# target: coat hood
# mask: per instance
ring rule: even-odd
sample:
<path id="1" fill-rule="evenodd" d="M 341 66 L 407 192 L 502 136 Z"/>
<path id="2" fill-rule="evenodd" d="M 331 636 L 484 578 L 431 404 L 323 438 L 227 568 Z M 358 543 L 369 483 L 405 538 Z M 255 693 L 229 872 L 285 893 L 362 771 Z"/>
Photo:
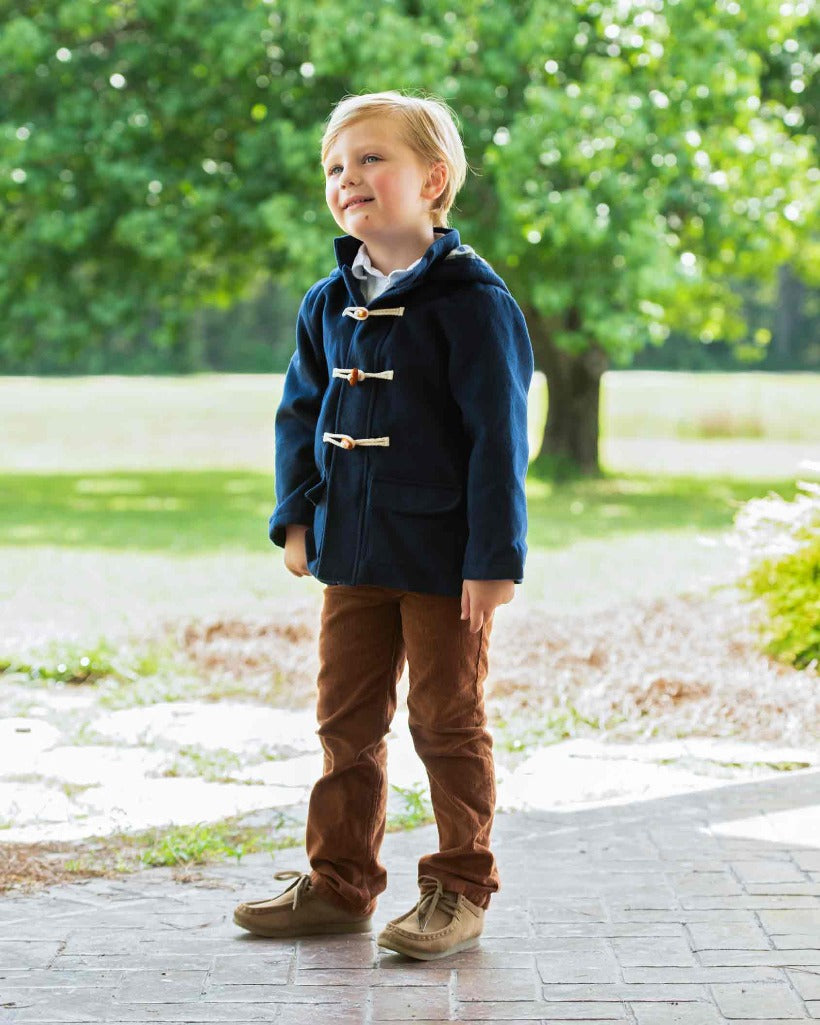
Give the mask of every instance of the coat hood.
<path id="1" fill-rule="evenodd" d="M 454 228 L 434 227 L 435 241 L 431 243 L 419 262 L 407 276 L 401 277 L 397 283 L 389 289 L 391 294 L 402 292 L 415 286 L 422 278 L 439 283 L 481 283 L 499 286 L 505 291 L 509 291 L 506 284 L 485 259 L 475 252 L 471 246 L 461 243 L 458 230 Z M 338 267 L 330 277 L 339 276 L 344 278 L 351 296 L 355 298 L 358 294 L 357 280 L 352 270 L 352 263 L 362 243 L 360 239 L 348 234 L 334 238 L 334 249 Z"/>

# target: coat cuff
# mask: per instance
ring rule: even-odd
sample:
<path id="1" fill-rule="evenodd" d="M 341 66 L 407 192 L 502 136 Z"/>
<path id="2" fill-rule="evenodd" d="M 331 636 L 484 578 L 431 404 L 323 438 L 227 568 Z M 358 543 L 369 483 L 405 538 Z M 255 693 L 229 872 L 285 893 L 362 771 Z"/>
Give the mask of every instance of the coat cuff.
<path id="1" fill-rule="evenodd" d="M 462 573 L 462 578 L 466 580 L 511 580 L 517 584 L 523 582 L 523 574 L 526 552 L 526 547 L 522 553 L 511 553 L 509 557 L 488 562 L 483 560 L 473 561 L 468 557 L 463 564 Z"/>
<path id="2" fill-rule="evenodd" d="M 269 520 L 269 537 L 273 544 L 284 549 L 286 541 L 286 527 L 291 524 L 296 525 L 311 526 L 313 522 L 315 507 L 304 498 L 300 501 L 293 499 L 284 506 L 278 507 Z"/>

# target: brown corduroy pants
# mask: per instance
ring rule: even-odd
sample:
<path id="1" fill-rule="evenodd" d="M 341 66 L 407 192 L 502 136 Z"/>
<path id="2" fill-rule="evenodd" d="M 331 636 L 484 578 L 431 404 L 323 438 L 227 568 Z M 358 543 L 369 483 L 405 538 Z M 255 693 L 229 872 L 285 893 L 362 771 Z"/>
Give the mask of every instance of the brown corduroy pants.
<path id="1" fill-rule="evenodd" d="M 368 585 L 326 585 L 321 613 L 317 709 L 318 731 L 324 753 L 323 774 L 311 790 L 305 839 L 313 886 L 320 897 L 355 914 L 367 915 L 375 909 L 377 896 L 386 888 L 387 873 L 378 858 L 385 831 L 387 798 L 387 735 L 396 709 L 396 687 L 406 660 L 409 664 L 408 714 L 411 737 L 427 772 L 439 839 L 439 851 L 420 858 L 417 874 L 440 878 L 445 889 L 457 891 L 484 909 L 499 886 L 496 863 L 489 847 L 496 795 L 492 737 L 487 730 L 482 687 L 488 671 L 488 645 L 493 619 L 471 634 L 468 621 L 460 619 L 461 599 Z"/>

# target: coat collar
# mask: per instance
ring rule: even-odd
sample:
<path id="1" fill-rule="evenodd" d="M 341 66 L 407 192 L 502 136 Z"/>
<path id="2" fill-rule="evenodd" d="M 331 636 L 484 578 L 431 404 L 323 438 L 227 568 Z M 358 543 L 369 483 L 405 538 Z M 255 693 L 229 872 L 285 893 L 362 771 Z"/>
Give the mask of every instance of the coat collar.
<path id="1" fill-rule="evenodd" d="M 454 228 L 434 227 L 436 237 L 416 264 L 404 274 L 396 283 L 379 295 L 378 300 L 387 294 L 405 290 L 413 286 L 424 274 L 432 263 L 443 258 L 453 249 L 460 245 L 460 238 L 458 230 Z M 334 249 L 338 265 L 346 283 L 350 294 L 357 305 L 369 305 L 364 303 L 359 280 L 352 270 L 352 265 L 361 245 L 361 240 L 349 235 L 334 237 Z"/>

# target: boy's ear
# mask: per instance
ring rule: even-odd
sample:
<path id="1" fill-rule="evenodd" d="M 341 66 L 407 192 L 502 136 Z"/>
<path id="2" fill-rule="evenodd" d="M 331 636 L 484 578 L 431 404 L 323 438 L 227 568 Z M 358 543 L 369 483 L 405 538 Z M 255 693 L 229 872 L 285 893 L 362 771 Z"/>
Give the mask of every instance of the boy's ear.
<path id="1" fill-rule="evenodd" d="M 440 196 L 446 186 L 448 177 L 448 170 L 445 161 L 437 161 L 429 170 L 423 189 L 423 196 L 428 199 L 435 200 Z"/>

